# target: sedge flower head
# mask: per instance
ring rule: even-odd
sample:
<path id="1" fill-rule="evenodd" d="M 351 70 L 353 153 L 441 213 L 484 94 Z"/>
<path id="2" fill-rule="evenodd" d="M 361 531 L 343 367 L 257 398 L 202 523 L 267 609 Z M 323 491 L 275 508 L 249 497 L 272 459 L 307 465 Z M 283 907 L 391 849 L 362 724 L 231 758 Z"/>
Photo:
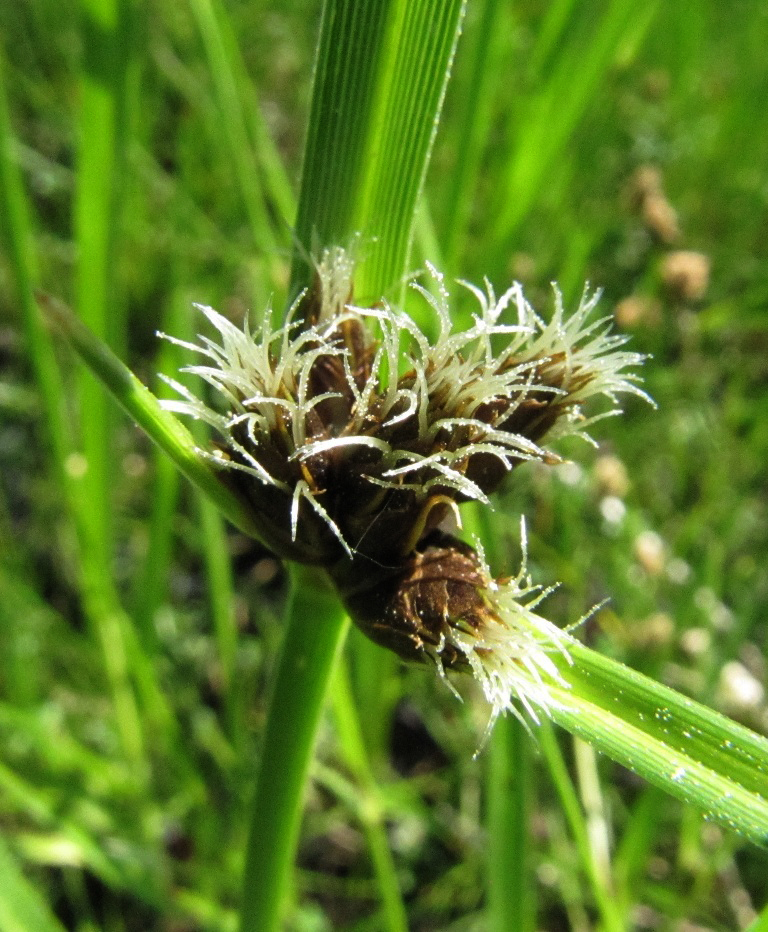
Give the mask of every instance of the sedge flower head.
<path id="1" fill-rule="evenodd" d="M 537 613 L 536 609 L 551 590 L 532 583 L 526 568 L 525 539 L 523 530 L 523 562 L 515 577 L 494 579 L 481 552 L 447 534 L 433 532 L 397 571 L 369 587 L 351 586 L 345 601 L 352 618 L 370 638 L 409 660 L 434 665 L 443 679 L 452 671 L 470 672 L 479 684 L 492 710 L 489 728 L 500 713 L 510 711 L 524 721 L 524 716 L 536 722 L 554 706 L 553 687 L 568 687 L 555 662 L 558 655 L 568 663 L 572 636 Z"/>
<path id="2" fill-rule="evenodd" d="M 433 290 L 413 284 L 436 316 L 437 338 L 429 339 L 403 311 L 384 303 L 371 307 L 355 306 L 352 293 L 353 263 L 344 249 L 330 249 L 318 259 L 313 287 L 295 302 L 283 324 L 275 325 L 268 310 L 255 329 L 237 327 L 210 307 L 199 308 L 219 335 L 187 346 L 204 360 L 185 369 L 210 384 L 220 398 L 208 404 L 171 379 L 182 400 L 165 402 L 168 408 L 206 421 L 218 432 L 218 448 L 203 453 L 220 466 L 222 479 L 235 488 L 251 508 L 265 542 L 282 557 L 327 566 L 362 559 L 377 565 L 397 566 L 465 500 L 486 502 L 506 474 L 525 460 L 558 461 L 549 443 L 566 433 L 583 433 L 595 419 L 618 411 L 617 394 L 643 394 L 632 371 L 643 358 L 621 348 L 625 338 L 611 334 L 606 318 L 592 319 L 598 294 L 585 292 L 575 312 L 566 314 L 559 290 L 554 290 L 554 311 L 547 321 L 534 311 L 517 283 L 497 298 L 488 282 L 483 289 L 464 284 L 478 303 L 471 327 L 460 332 L 452 325 L 449 294 L 441 274 L 427 266 Z M 607 400 L 607 409 L 585 415 L 583 408 L 595 395 Z"/>

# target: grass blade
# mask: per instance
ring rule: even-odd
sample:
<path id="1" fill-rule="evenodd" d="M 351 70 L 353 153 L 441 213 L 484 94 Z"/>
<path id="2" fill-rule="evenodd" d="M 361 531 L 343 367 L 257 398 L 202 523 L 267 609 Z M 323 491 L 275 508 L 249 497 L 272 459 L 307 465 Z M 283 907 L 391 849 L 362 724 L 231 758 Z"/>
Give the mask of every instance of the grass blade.
<path id="1" fill-rule="evenodd" d="M 223 135 L 239 184 L 254 244 L 263 256 L 273 256 L 278 244 L 269 220 L 261 180 L 261 170 L 251 142 L 248 119 L 260 129 L 259 113 L 254 100 L 248 112 L 242 106 L 239 80 L 244 70 L 227 24 L 225 10 L 214 0 L 190 0 L 191 8 L 203 40 L 216 100 L 220 111 Z M 289 209 L 289 203 L 285 186 L 280 185 L 278 189 L 282 210 Z M 287 232 L 287 226 L 282 232 L 283 238 Z"/>
<path id="2" fill-rule="evenodd" d="M 16 280 L 16 290 L 30 358 L 32 363 L 44 413 L 44 423 L 53 465 L 63 492 L 67 490 L 69 483 L 65 465 L 72 448 L 69 438 L 70 431 L 62 402 L 64 395 L 60 374 L 49 335 L 45 331 L 33 291 L 39 285 L 37 253 L 34 246 L 32 224 L 28 202 L 16 160 L 16 151 L 5 92 L 3 55 L 0 55 L 0 218 L 3 222 L 11 266 Z"/>
<path id="3" fill-rule="evenodd" d="M 626 0 L 612 0 L 596 23 L 592 18 L 582 19 L 580 31 L 570 30 L 567 46 L 558 48 L 553 68 L 528 102 L 526 110 L 515 125 L 515 143 L 507 166 L 504 190 L 495 198 L 501 206 L 497 213 L 490 239 L 499 248 L 504 248 L 534 204 L 557 160 L 562 156 L 572 132 L 592 102 L 600 82 L 626 40 L 631 37 L 637 43 L 638 29 L 647 30 L 659 3 L 654 1 L 641 9 Z"/>
<path id="4" fill-rule="evenodd" d="M 130 5 L 124 0 L 81 0 L 83 54 L 81 72 L 77 181 L 73 220 L 78 250 L 77 303 L 78 315 L 94 333 L 111 345 L 122 346 L 126 325 L 115 298 L 113 275 L 116 264 L 116 232 L 119 228 L 119 176 L 125 160 L 126 135 L 129 123 L 128 104 L 128 67 L 132 44 Z M 82 371 L 79 382 L 80 432 L 86 467 L 79 479 L 87 506 L 80 509 L 80 524 L 85 529 L 83 560 L 106 563 L 100 572 L 108 575 L 112 550 L 111 529 L 113 479 L 110 467 L 112 414 L 101 386 L 88 371 Z"/>
<path id="5" fill-rule="evenodd" d="M 408 259 L 417 197 L 423 181 L 458 34 L 463 6 L 462 0 L 380 0 L 362 5 L 351 0 L 334 0 L 325 4 L 297 221 L 297 237 L 308 253 L 333 245 L 349 245 L 356 235 L 361 236 L 356 291 L 358 297 L 376 299 L 401 286 Z M 294 269 L 294 286 L 307 285 L 309 269 L 302 256 Z"/>
<path id="6" fill-rule="evenodd" d="M 451 125 L 458 130 L 458 135 L 452 147 L 457 156 L 444 202 L 440 206 L 440 215 L 447 219 L 443 226 L 445 240 L 444 251 L 446 272 L 457 272 L 459 267 L 458 257 L 464 244 L 483 152 L 491 125 L 493 110 L 493 82 L 500 79 L 501 67 L 500 50 L 508 40 L 504 29 L 499 27 L 503 24 L 501 0 L 484 0 L 473 9 L 478 19 L 473 36 L 470 74 L 458 105 L 461 114 Z"/>
<path id="7" fill-rule="evenodd" d="M 388 932 L 408 932 L 408 921 L 401 894 L 397 875 L 385 828 L 383 807 L 378 789 L 371 771 L 361 729 L 361 725 L 351 687 L 348 666 L 342 662 L 337 670 L 332 689 L 332 701 L 336 728 L 342 753 L 347 766 L 354 776 L 357 784 L 357 800 L 356 811 L 365 831 L 382 902 L 382 928 Z"/>
<path id="8" fill-rule="evenodd" d="M 656 785 L 703 811 L 706 818 L 716 820 L 759 844 L 768 845 L 768 740 L 669 688 L 578 644 L 572 650 L 573 667 L 558 659 L 562 675 L 573 689 L 555 688 L 552 695 L 558 701 L 551 711 L 554 721 Z"/>
<path id="9" fill-rule="evenodd" d="M 220 480 L 211 466 L 200 455 L 194 438 L 179 420 L 162 408 L 158 400 L 111 351 L 109 347 L 88 330 L 64 305 L 49 298 L 41 297 L 46 312 L 56 329 L 68 340 L 84 361 L 136 423 L 169 455 L 179 469 L 197 488 L 214 501 L 223 514 L 237 527 L 250 536 L 259 537 L 247 508 Z"/>
<path id="10" fill-rule="evenodd" d="M 0 927 L 6 932 L 28 932 L 33 929 L 37 932 L 62 932 L 63 927 L 50 911 L 44 897 L 23 875 L 2 836 L 0 836 L 0 875 L 4 879 L 0 891 Z"/>
<path id="11" fill-rule="evenodd" d="M 625 926 L 597 865 L 583 811 L 563 757 L 551 727 L 545 723 L 541 730 L 541 739 L 542 751 L 561 803 L 564 815 L 573 836 L 581 864 L 585 870 L 594 899 L 602 919 L 602 927 L 608 932 L 621 932 Z"/>

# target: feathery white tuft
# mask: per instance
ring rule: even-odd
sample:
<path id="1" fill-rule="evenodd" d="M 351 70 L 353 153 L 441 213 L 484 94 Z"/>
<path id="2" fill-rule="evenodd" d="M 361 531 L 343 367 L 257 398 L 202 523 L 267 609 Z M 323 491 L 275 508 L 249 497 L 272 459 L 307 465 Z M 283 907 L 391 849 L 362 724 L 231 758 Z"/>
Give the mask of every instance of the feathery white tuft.
<path id="1" fill-rule="evenodd" d="M 327 250 L 317 265 L 321 308 L 316 322 L 308 325 L 295 319 L 302 298 L 295 302 L 284 325 L 274 328 L 268 309 L 254 333 L 247 322 L 241 330 L 210 307 L 197 305 L 219 334 L 219 342 L 201 335 L 198 345 L 164 337 L 207 358 L 208 362 L 181 370 L 200 377 L 218 391 L 222 406 L 209 406 L 174 380 L 165 379 L 184 399 L 164 402 L 165 408 L 200 419 L 214 427 L 233 456 L 210 453 L 218 465 L 242 471 L 293 496 L 293 539 L 304 498 L 351 552 L 332 517 L 326 512 L 304 473 L 276 475 L 259 452 L 278 445 L 286 463 L 299 462 L 312 472 L 312 458 L 329 452 L 351 458 L 363 446 L 377 455 L 363 458 L 362 477 L 375 486 L 414 493 L 423 501 L 435 490 L 463 498 L 488 502 L 486 491 L 467 474 L 471 457 L 481 453 L 495 458 L 507 472 L 520 460 L 543 460 L 553 455 L 538 442 L 502 426 L 530 397 L 564 400 L 555 423 L 543 439 L 547 441 L 566 434 L 585 434 L 585 428 L 599 418 L 619 412 L 616 395 L 628 392 L 650 400 L 636 384 L 638 377 L 628 370 L 642 363 L 644 356 L 620 349 L 626 338 L 610 333 L 607 318 L 589 321 L 599 295 L 585 291 L 577 310 L 567 317 L 556 285 L 554 314 L 545 323 L 527 302 L 517 282 L 498 298 L 486 280 L 484 290 L 463 282 L 480 306 L 469 329 L 455 332 L 450 313 L 450 297 L 441 274 L 427 264 L 437 297 L 420 284 L 413 285 L 436 314 L 439 334 L 432 343 L 405 312 L 387 305 L 365 309 L 348 304 L 354 264 L 344 249 Z M 343 392 L 353 400 L 348 421 L 318 434 L 310 428 L 316 410 L 325 400 L 342 397 L 340 392 L 312 393 L 312 370 L 323 357 L 338 357 L 343 367 Z M 340 338 L 341 328 L 351 322 L 365 333 L 372 359 L 370 376 L 362 387 L 354 375 L 351 351 Z M 610 400 L 610 408 L 587 419 L 581 414 L 581 404 L 598 394 Z"/>
<path id="2" fill-rule="evenodd" d="M 527 726 L 526 716 L 538 725 L 541 715 L 548 715 L 555 702 L 551 687 L 569 688 L 552 658 L 553 654 L 560 654 L 570 664 L 569 646 L 575 641 L 570 634 L 536 613 L 535 609 L 555 588 L 533 584 L 527 570 L 527 550 L 525 524 L 521 519 L 521 540 L 523 553 L 519 573 L 513 578 L 493 580 L 480 546 L 477 552 L 485 575 L 483 594 L 489 611 L 479 628 L 453 621 L 443 641 L 430 651 L 439 671 L 444 676 L 439 655 L 449 647 L 459 651 L 463 655 L 491 708 L 491 716 L 487 728 L 488 733 L 498 716 L 509 711 Z"/>

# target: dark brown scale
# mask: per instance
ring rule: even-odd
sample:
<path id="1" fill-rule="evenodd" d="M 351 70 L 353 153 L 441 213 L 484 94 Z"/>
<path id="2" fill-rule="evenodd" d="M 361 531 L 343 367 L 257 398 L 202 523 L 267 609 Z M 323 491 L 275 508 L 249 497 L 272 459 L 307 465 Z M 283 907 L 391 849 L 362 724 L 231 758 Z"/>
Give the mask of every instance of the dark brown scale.
<path id="1" fill-rule="evenodd" d="M 311 284 L 301 298 L 298 305 L 299 316 L 304 322 L 307 328 L 316 325 L 322 316 L 323 308 L 323 288 L 319 273 L 315 270 Z M 352 289 L 350 288 L 346 303 L 352 300 Z"/>
<path id="2" fill-rule="evenodd" d="M 376 349 L 376 343 L 372 341 L 370 335 L 360 320 L 350 319 L 342 322 L 340 329 L 344 344 L 350 355 L 350 367 L 357 388 L 361 391 L 371 376 L 372 364 Z"/>
<path id="3" fill-rule="evenodd" d="M 336 397 L 326 398 L 313 407 L 307 419 L 316 418 L 320 427 L 313 424 L 311 430 L 307 429 L 307 437 L 314 439 L 337 437 L 343 430 L 350 418 L 354 397 L 347 382 L 342 359 L 338 356 L 326 355 L 320 357 L 314 362 L 310 374 L 310 395 L 315 397 L 328 392 L 334 393 Z"/>
<path id="4" fill-rule="evenodd" d="M 332 392 L 336 397 L 325 399 L 314 408 L 325 426 L 327 437 L 335 437 L 343 435 L 350 422 L 355 402 L 355 395 L 349 383 L 347 369 L 341 356 L 330 354 L 318 357 L 313 364 L 310 373 L 310 397 Z M 346 348 L 348 354 L 347 363 L 357 390 L 361 392 L 371 375 L 372 362 L 376 348 L 362 324 L 354 319 L 341 322 L 336 335 L 330 335 L 329 342 L 333 345 Z"/>
<path id="5" fill-rule="evenodd" d="M 393 625 L 380 619 L 369 624 L 373 639 L 395 638 L 401 644 L 398 653 L 423 653 L 424 645 L 438 643 L 447 610 L 462 612 L 470 624 L 482 607 L 468 579 L 480 570 L 472 551 L 462 553 L 453 543 L 442 556 L 433 548 L 414 552 L 414 547 L 434 533 L 451 511 L 450 502 L 462 503 L 468 497 L 443 480 L 440 472 L 428 464 L 403 476 L 403 488 L 379 486 L 371 478 L 390 483 L 380 451 L 361 445 L 340 446 L 300 459 L 296 458 L 288 412 L 278 412 L 278 428 L 257 441 L 252 453 L 269 474 L 291 489 L 304 481 L 356 554 L 351 562 L 336 535 L 308 501 L 300 502 L 297 541 L 290 540 L 292 495 L 240 473 L 230 473 L 226 480 L 247 498 L 265 526 L 264 539 L 279 555 L 306 563 L 362 565 L 384 568 L 398 565 L 410 553 L 415 564 L 406 563 L 409 578 L 399 578 L 397 594 L 378 593 L 388 604 L 387 612 L 411 620 Z M 499 457 L 484 451 L 472 452 L 472 445 L 485 442 L 483 426 L 473 425 L 441 429 L 430 439 L 421 433 L 417 414 L 395 424 L 381 426 L 398 415 L 397 407 L 384 415 L 374 391 L 364 422 L 355 421 L 355 392 L 349 383 L 350 373 L 358 393 L 372 376 L 372 364 L 377 345 L 360 319 L 342 320 L 328 338 L 334 346 L 347 352 L 346 358 L 327 352 L 314 360 L 309 375 L 308 398 L 333 393 L 307 412 L 303 434 L 309 442 L 362 434 L 379 437 L 392 448 L 421 456 L 466 449 L 468 454 L 451 467 L 489 494 L 497 488 L 510 468 Z M 538 444 L 570 405 L 568 397 L 536 389 L 521 393 L 522 399 L 493 398 L 476 406 L 472 416 L 492 429 L 521 435 Z M 532 382 L 576 391 L 593 376 L 578 372 L 567 372 L 563 353 L 525 363 L 533 369 Z M 449 406 L 449 386 L 429 398 L 428 423 L 447 417 L 463 417 L 467 413 Z M 317 322 L 319 293 L 311 289 L 304 301 L 305 320 Z M 413 370 L 399 377 L 398 389 L 412 389 L 417 381 Z M 244 426 L 234 430 L 237 441 L 246 447 L 252 446 Z M 520 360 L 508 359 L 503 369 L 525 364 Z M 506 454 L 513 466 L 523 459 Z"/>
<path id="6" fill-rule="evenodd" d="M 441 647 L 440 660 L 445 669 L 466 668 L 464 655 L 443 640 L 452 627 L 480 629 L 491 614 L 482 593 L 488 581 L 478 556 L 472 548 L 449 535 L 436 532 L 429 536 L 398 570 L 387 575 L 372 573 L 370 568 L 357 566 L 355 561 L 348 561 L 335 568 L 332 574 L 353 620 L 375 642 L 392 650 L 404 659 L 419 662 L 429 662 L 436 648 Z M 361 586 L 360 579 L 367 581 Z"/>

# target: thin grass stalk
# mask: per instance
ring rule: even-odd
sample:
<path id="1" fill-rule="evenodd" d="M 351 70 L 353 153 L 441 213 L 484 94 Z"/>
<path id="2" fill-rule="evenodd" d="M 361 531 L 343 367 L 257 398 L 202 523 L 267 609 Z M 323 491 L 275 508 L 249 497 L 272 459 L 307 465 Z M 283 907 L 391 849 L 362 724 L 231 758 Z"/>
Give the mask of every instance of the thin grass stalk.
<path id="1" fill-rule="evenodd" d="M 10 932 L 34 929 L 38 932 L 63 932 L 64 927 L 54 915 L 45 898 L 44 892 L 25 877 L 12 852 L 0 834 L 0 875 L 4 878 L 0 891 L 0 927 Z"/>
<path id="2" fill-rule="evenodd" d="M 274 255 L 277 243 L 268 217 L 258 163 L 252 147 L 244 111 L 241 103 L 234 66 L 232 44 L 226 41 L 226 33 L 222 23 L 224 16 L 223 10 L 211 0 L 190 0 L 190 5 L 203 41 L 216 101 L 220 113 L 223 141 L 227 147 L 242 196 L 253 242 L 263 262 Z"/>
<path id="3" fill-rule="evenodd" d="M 611 836 L 606 801 L 600 778 L 597 751 L 579 738 L 573 737 L 572 742 L 576 782 L 584 812 L 594 867 L 602 885 L 610 894 L 614 901 L 616 898 L 616 886 L 611 865 Z"/>
<path id="4" fill-rule="evenodd" d="M 150 496 L 151 510 L 149 521 L 147 546 L 142 569 L 138 574 L 133 598 L 131 615 L 143 648 L 149 656 L 155 655 L 157 648 L 156 615 L 166 596 L 171 560 L 174 521 L 181 483 L 178 472 L 170 461 L 158 450 L 152 457 L 150 470 L 153 477 Z"/>
<path id="5" fill-rule="evenodd" d="M 43 825 L 56 824 L 59 836 L 71 843 L 77 852 L 81 862 L 97 877 L 107 885 L 119 888 L 121 884 L 121 872 L 104 848 L 96 844 L 91 837 L 72 816 L 64 816 L 56 810 L 56 806 L 47 792 L 0 761 L 0 787 L 5 805 L 12 806 L 25 818 Z"/>
<path id="6" fill-rule="evenodd" d="M 536 37 L 527 62 L 527 70 L 532 80 L 542 83 L 544 69 L 552 54 L 567 41 L 568 26 L 577 4 L 577 0 L 554 0 L 547 8 L 538 27 Z"/>
<path id="7" fill-rule="evenodd" d="M 576 847 L 598 910 L 602 920 L 602 927 L 608 932 L 623 932 L 625 924 L 609 891 L 606 887 L 595 860 L 583 811 L 581 807 L 576 789 L 570 776 L 553 730 L 549 723 L 543 723 L 537 734 L 540 740 L 540 745 Z"/>
<path id="8" fill-rule="evenodd" d="M 243 167 L 257 169 L 259 184 L 253 194 L 261 198 L 261 208 L 256 203 L 249 213 L 270 224 L 268 229 L 261 229 L 261 236 L 273 235 L 276 245 L 283 245 L 287 240 L 290 227 L 296 212 L 295 195 L 287 171 L 263 115 L 252 79 L 248 72 L 227 7 L 219 0 L 190 0 L 201 30 L 205 30 L 204 41 L 210 68 L 222 109 L 226 108 L 236 123 L 244 128 L 230 129 L 231 142 L 247 143 L 247 150 L 236 156 L 245 161 Z M 249 185 L 254 182 L 247 176 L 240 183 Z M 252 151 L 253 166 L 249 166 Z"/>
<path id="9" fill-rule="evenodd" d="M 56 825 L 56 836 L 70 849 L 78 864 L 109 888 L 126 893 L 159 911 L 166 901 L 162 875 L 148 863 L 138 864 L 127 861 L 123 853 L 112 851 L 84 825 L 76 813 L 63 814 L 58 799 L 53 797 L 48 788 L 42 788 L 0 762 L 0 790 L 4 797 L 23 817 L 43 826 Z M 34 926 L 22 932 L 38 932 Z M 74 876 L 82 877 L 80 871 L 73 871 Z M 0 925 L 4 932 L 7 927 Z"/>
<path id="10" fill-rule="evenodd" d="M 379 792 L 371 769 L 362 734 L 360 720 L 351 687 L 347 662 L 339 664 L 333 684 L 332 703 L 337 733 L 345 764 L 354 775 L 361 797 L 356 808 L 366 836 L 382 904 L 382 928 L 387 932 L 408 932 L 408 922 L 393 857 L 390 850 L 384 823 L 384 814 Z"/>
<path id="11" fill-rule="evenodd" d="M 628 37 L 636 44 L 650 26 L 659 5 L 657 0 L 640 7 L 625 0 L 611 0 L 599 18 L 582 20 L 580 33 L 571 28 L 567 44 L 560 49 L 547 78 L 515 125 L 515 140 L 507 162 L 503 188 L 495 198 L 499 206 L 489 239 L 496 249 L 495 260 L 501 267 L 511 238 L 517 233 L 566 148 L 572 133 L 594 100 L 596 90 Z M 562 26 L 554 23 L 555 31 Z"/>
<path id="12" fill-rule="evenodd" d="M 646 866 L 652 854 L 656 840 L 656 835 L 660 821 L 659 813 L 664 805 L 665 798 L 657 787 L 648 785 L 636 799 L 628 812 L 623 831 L 615 846 L 612 862 L 612 869 L 617 898 L 625 912 L 630 909 L 633 902 L 636 884 L 645 874 Z"/>
<path id="13" fill-rule="evenodd" d="M 93 333 L 113 346 L 123 344 L 126 323 L 114 293 L 114 275 L 119 219 L 119 174 L 125 159 L 128 88 L 127 71 L 131 42 L 128 0 L 81 0 L 83 47 L 80 78 L 80 105 L 76 187 L 73 222 L 78 251 L 77 286 L 77 309 L 80 317 Z M 109 406 L 102 387 L 89 371 L 81 369 L 78 380 L 81 446 L 84 460 L 79 482 L 85 494 L 81 521 L 86 533 L 82 558 L 103 565 L 95 571 L 109 576 L 112 547 L 111 515 L 113 410 Z"/>
<path id="14" fill-rule="evenodd" d="M 352 628 L 347 647 L 349 654 L 352 687 L 356 703 L 366 713 L 359 719 L 368 760 L 378 762 L 386 757 L 394 703 L 394 698 L 397 694 L 397 671 L 400 661 L 393 653 L 382 650 L 355 628 Z"/>
<path id="15" fill-rule="evenodd" d="M 73 222 L 78 249 L 77 304 L 79 315 L 93 333 L 113 345 L 123 343 L 127 325 L 113 291 L 120 196 L 120 174 L 124 166 L 129 118 L 129 60 L 132 49 L 131 8 L 127 0 L 81 0 L 82 46 L 77 180 Z M 131 679 L 145 679 L 144 661 L 129 645 L 131 634 L 112 582 L 113 533 L 111 524 L 114 458 L 113 429 L 114 413 L 98 380 L 85 369 L 79 374 L 77 393 L 82 461 L 77 473 L 77 523 L 80 533 L 80 560 L 84 602 L 93 630 L 102 650 L 106 673 L 114 698 L 117 724 L 127 753 L 135 759 L 143 758 L 143 726 Z"/>
<path id="16" fill-rule="evenodd" d="M 83 557 L 81 570 L 84 607 L 104 655 L 106 669 L 115 704 L 117 724 L 127 753 L 136 760 L 143 760 L 143 726 L 133 690 L 134 686 L 157 736 L 170 739 L 176 734 L 175 722 L 154 670 L 127 615 L 123 610 L 113 584 L 105 570 L 103 557 L 91 559 Z M 209 464 L 198 455 L 195 440 L 181 423 L 161 407 L 159 402 L 116 356 L 103 341 L 98 339 L 66 306 L 46 296 L 40 296 L 49 321 L 80 355 L 83 361 L 128 413 L 171 458 L 179 469 L 214 502 L 231 521 L 247 533 L 255 534 L 249 514 L 239 499 L 222 484 Z"/>
<path id="17" fill-rule="evenodd" d="M 11 135 L 4 93 L 0 93 L 0 133 L 3 148 L 0 177 L 3 190 L 11 253 L 28 344 L 46 416 L 46 424 L 53 464 L 78 529 L 81 547 L 84 605 L 101 647 L 115 711 L 117 727 L 127 754 L 134 759 L 142 758 L 142 730 L 135 697 L 129 675 L 129 662 L 123 634 L 122 614 L 113 610 L 115 602 L 102 567 L 95 565 L 102 559 L 103 547 L 97 546 L 98 535 L 107 531 L 98 512 L 98 501 L 91 501 L 81 483 L 73 479 L 70 468 L 73 447 L 69 439 L 71 431 L 62 402 L 65 394 L 51 343 L 44 331 L 34 295 L 38 275 L 36 255 L 32 246 L 30 215 L 24 191 L 13 156 Z M 103 391 L 93 382 L 93 394 L 103 397 Z M 94 559 L 88 564 L 84 554 L 87 549 Z M 97 425 L 95 433 L 102 437 L 102 425 Z"/>
<path id="18" fill-rule="evenodd" d="M 200 520 L 208 590 L 208 600 L 212 618 L 219 665 L 220 689 L 223 695 L 228 728 L 231 736 L 235 726 L 233 715 L 233 688 L 238 640 L 236 623 L 234 615 L 234 590 L 231 564 L 225 528 L 220 513 L 209 499 L 198 493 L 196 497 Z"/>
<path id="19" fill-rule="evenodd" d="M 338 654 L 345 637 L 349 622 L 336 597 L 316 571 L 294 565 L 291 569 L 291 592 L 287 612 L 285 633 L 269 708 L 252 810 L 251 825 L 244 872 L 240 932 L 278 932 L 285 918 L 286 900 L 300 825 L 304 787 L 312 756 L 324 700 Z"/>
<path id="20" fill-rule="evenodd" d="M 458 270 L 460 252 L 464 248 L 473 199 L 483 152 L 489 135 L 493 101 L 492 82 L 500 79 L 498 48 L 502 42 L 507 43 L 509 39 L 499 27 L 502 9 L 501 0 L 484 0 L 474 9 L 478 20 L 474 29 L 469 80 L 465 92 L 457 104 L 461 112 L 454 124 L 460 128 L 454 150 L 456 159 L 441 212 L 445 219 L 443 235 L 445 263 L 442 267 L 448 271 Z"/>
<path id="21" fill-rule="evenodd" d="M 55 357 L 52 341 L 45 331 L 42 319 L 34 297 L 34 289 L 40 285 L 37 254 L 34 244 L 31 214 L 23 182 L 16 159 L 16 141 L 13 134 L 5 89 L 3 57 L 0 53 L 0 213 L 5 231 L 5 238 L 16 286 L 16 294 L 29 354 L 39 392 L 43 416 L 43 429 L 55 476 L 59 483 L 62 494 L 70 495 L 70 481 L 64 466 L 73 447 L 69 439 L 70 431 L 62 401 L 64 397 L 60 370 Z"/>

